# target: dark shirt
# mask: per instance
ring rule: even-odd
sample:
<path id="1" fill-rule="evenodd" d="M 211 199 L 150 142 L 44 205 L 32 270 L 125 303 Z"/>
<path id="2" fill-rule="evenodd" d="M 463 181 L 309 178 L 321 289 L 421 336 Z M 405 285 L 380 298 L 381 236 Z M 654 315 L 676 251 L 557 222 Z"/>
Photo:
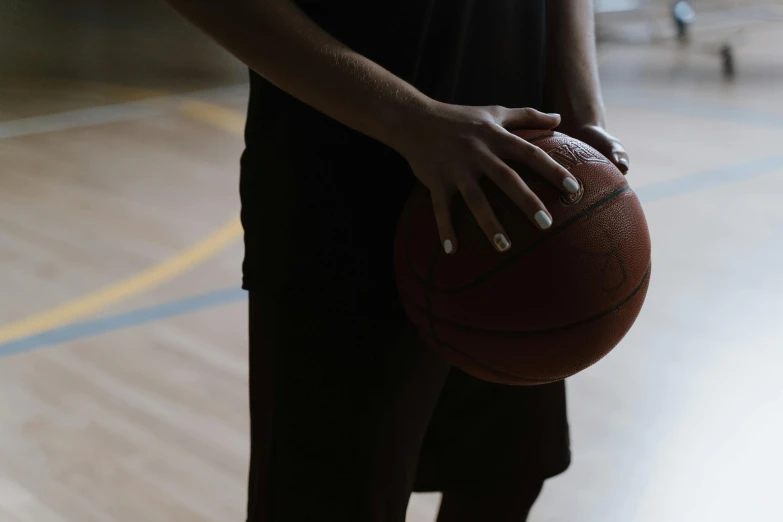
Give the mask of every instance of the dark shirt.
<path id="1" fill-rule="evenodd" d="M 300 309 L 329 307 L 334 311 L 382 317 L 398 313 L 392 258 L 394 230 L 401 207 L 415 180 L 405 160 L 384 145 L 337 122 L 282 91 L 251 70 L 251 87 L 241 171 L 242 218 L 245 232 L 244 288 L 269 294 L 270 298 Z M 544 108 L 546 0 L 297 0 L 297 4 L 318 24 L 337 39 L 439 101 L 467 105 L 491 105 Z"/>

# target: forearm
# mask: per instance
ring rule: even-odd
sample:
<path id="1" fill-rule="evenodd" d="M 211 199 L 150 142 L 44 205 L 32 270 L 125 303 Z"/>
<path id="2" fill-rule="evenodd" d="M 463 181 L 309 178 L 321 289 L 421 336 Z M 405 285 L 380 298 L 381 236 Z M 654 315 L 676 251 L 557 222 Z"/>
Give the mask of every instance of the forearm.
<path id="1" fill-rule="evenodd" d="M 548 91 L 550 95 L 551 110 L 562 114 L 564 126 L 591 125 L 604 126 L 604 108 L 600 90 L 595 42 L 595 30 L 593 0 L 550 0 L 550 6 L 548 22 L 548 72 Z"/>
<path id="2" fill-rule="evenodd" d="M 430 100 L 412 86 L 368 59 L 354 52 L 324 31 L 290 0 L 167 0 L 178 12 L 213 38 L 236 57 L 269 81 L 298 99 L 352 128 L 396 148 L 400 127 L 406 120 L 426 112 Z"/>

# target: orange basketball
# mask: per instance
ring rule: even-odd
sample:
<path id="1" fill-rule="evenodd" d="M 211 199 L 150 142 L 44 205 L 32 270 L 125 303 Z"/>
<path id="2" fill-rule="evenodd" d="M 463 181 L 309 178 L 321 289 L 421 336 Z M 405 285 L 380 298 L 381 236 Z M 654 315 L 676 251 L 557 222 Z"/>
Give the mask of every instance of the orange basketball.
<path id="1" fill-rule="evenodd" d="M 555 131 L 521 131 L 515 133 L 540 147 L 579 179 L 581 192 L 569 197 L 526 167 L 510 164 L 541 199 L 554 219 L 550 230 L 542 231 L 533 225 L 517 206 L 488 179 L 481 183 L 513 246 L 506 253 L 497 253 L 460 198 L 454 199 L 453 219 L 460 246 L 457 252 L 447 256 L 441 245 L 428 190 L 420 184 L 411 194 L 401 215 L 395 241 L 395 268 L 400 296 L 409 317 L 432 348 L 461 370 L 484 380 L 514 385 L 538 385 L 564 379 L 594 364 L 614 348 L 630 329 L 642 308 L 649 282 L 651 266 L 650 237 L 641 204 L 620 171 L 596 150 L 577 140 Z"/>

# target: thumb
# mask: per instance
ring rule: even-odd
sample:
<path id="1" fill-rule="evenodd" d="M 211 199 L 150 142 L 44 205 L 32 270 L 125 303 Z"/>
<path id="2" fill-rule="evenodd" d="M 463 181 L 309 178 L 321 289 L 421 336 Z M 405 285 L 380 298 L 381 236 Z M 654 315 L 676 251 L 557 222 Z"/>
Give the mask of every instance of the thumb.
<path id="1" fill-rule="evenodd" d="M 560 124 L 561 118 L 559 114 L 551 113 L 544 113 L 532 108 L 515 108 L 513 109 L 508 109 L 500 118 L 499 124 L 508 130 L 527 129 L 544 129 L 546 130 L 553 129 Z"/>

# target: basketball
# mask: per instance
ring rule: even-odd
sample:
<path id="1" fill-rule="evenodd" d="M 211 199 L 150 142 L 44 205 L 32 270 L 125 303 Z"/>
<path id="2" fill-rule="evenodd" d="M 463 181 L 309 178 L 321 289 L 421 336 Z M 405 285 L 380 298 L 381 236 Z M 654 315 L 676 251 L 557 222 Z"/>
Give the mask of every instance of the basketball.
<path id="1" fill-rule="evenodd" d="M 509 236 L 511 248 L 502 254 L 495 250 L 460 197 L 454 198 L 452 217 L 460 248 L 452 255 L 442 249 L 428 189 L 419 183 L 411 193 L 401 214 L 395 240 L 395 269 L 400 297 L 407 314 L 427 343 L 454 366 L 482 380 L 512 385 L 540 385 L 568 378 L 599 361 L 621 341 L 637 318 L 645 299 L 651 271 L 651 247 L 647 223 L 639 201 L 620 171 L 594 148 L 556 131 L 514 131 L 518 135 L 541 148 L 578 178 L 581 191 L 569 196 L 526 167 L 509 163 L 545 204 L 554 221 L 548 230 L 539 230 L 517 206 L 488 179 L 482 180 L 482 188 Z"/>

